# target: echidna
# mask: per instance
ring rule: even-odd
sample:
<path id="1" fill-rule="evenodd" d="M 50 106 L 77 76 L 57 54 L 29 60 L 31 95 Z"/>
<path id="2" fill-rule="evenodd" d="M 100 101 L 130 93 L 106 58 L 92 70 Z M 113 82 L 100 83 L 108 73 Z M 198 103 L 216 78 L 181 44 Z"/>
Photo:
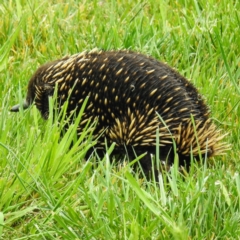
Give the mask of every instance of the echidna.
<path id="1" fill-rule="evenodd" d="M 224 136 L 219 133 L 209 117 L 209 111 L 201 96 L 193 85 L 177 72 L 165 64 L 145 55 L 129 51 L 93 51 L 76 54 L 42 65 L 30 79 L 26 100 L 23 105 L 25 109 L 34 102 L 44 118 L 48 118 L 49 110 L 48 97 L 53 95 L 54 91 L 57 85 L 59 107 L 68 99 L 69 103 L 67 111 L 68 117 L 73 111 L 78 112 L 85 98 L 89 97 L 88 103 L 82 123 L 80 123 L 79 130 L 88 119 L 98 119 L 96 127 L 94 131 L 95 135 L 102 134 L 98 141 L 98 147 L 104 149 L 104 138 L 110 143 L 115 142 L 115 153 L 127 153 L 131 156 L 147 152 L 149 156 L 156 153 L 156 132 L 159 128 L 160 144 L 160 157 L 162 161 L 168 161 L 168 164 L 172 164 L 174 159 L 173 145 L 175 145 L 179 158 L 180 165 L 188 165 L 192 156 L 198 159 L 200 155 L 208 157 L 221 154 L 226 150 L 226 144 L 221 142 Z M 147 157 L 140 162 L 145 170 L 151 169 L 151 158 Z M 19 105 L 12 107 L 11 111 L 19 111 Z"/>

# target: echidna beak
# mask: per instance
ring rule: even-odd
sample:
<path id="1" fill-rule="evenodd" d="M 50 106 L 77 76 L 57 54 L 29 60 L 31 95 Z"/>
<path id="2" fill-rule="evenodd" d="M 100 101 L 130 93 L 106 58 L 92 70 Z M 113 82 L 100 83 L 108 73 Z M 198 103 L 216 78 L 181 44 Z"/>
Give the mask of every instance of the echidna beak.
<path id="1" fill-rule="evenodd" d="M 18 104 L 14 106 L 9 110 L 12 112 L 18 112 L 22 106 L 23 110 L 27 109 L 29 106 L 29 105 L 26 100 L 21 104 Z"/>

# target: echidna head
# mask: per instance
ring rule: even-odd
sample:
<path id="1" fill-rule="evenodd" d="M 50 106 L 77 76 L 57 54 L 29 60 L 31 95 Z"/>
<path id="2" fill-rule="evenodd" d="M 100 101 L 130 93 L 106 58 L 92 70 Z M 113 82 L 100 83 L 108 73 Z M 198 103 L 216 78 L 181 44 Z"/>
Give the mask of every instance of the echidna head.
<path id="1" fill-rule="evenodd" d="M 54 91 L 54 87 L 42 81 L 41 74 L 39 77 L 36 73 L 29 82 L 28 86 L 28 90 L 26 98 L 23 102 L 14 106 L 9 110 L 13 112 L 18 112 L 22 106 L 23 109 L 27 109 L 34 102 L 41 113 L 42 117 L 46 119 L 48 118 L 49 108 L 49 97 L 53 95 Z"/>

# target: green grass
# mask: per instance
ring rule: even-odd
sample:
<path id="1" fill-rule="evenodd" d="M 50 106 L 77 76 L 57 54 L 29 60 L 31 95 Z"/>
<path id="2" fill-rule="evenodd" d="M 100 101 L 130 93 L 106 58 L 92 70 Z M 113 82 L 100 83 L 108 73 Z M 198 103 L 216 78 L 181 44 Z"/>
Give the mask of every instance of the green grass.
<path id="1" fill-rule="evenodd" d="M 240 235 L 240 163 L 239 159 L 240 151 L 240 82 L 240 26 L 240 1 L 228 0 L 215 1 L 209 0 L 149 1 L 101 1 L 94 0 L 74 1 L 50 0 L 34 1 L 18 0 L 14 1 L 2 0 L 0 4 L 0 103 L 0 234 L 0 239 L 166 239 L 238 239 Z M 104 49 L 129 49 L 148 54 L 174 67 L 193 82 L 205 97 L 217 126 L 229 133 L 225 140 L 232 145 L 230 150 L 226 155 L 209 159 L 206 164 L 194 164 L 184 179 L 177 170 L 177 164 L 160 181 L 160 188 L 156 183 L 148 181 L 137 174 L 132 175 L 131 163 L 110 164 L 108 155 L 96 165 L 96 157 L 85 161 L 86 150 L 92 145 L 90 122 L 79 140 L 75 136 L 76 125 L 71 126 L 65 136 L 61 137 L 59 132 L 62 125 L 58 126 L 52 117 L 47 121 L 42 120 L 35 107 L 17 114 L 9 113 L 9 108 L 21 100 L 26 95 L 26 87 L 30 77 L 39 65 L 66 55 L 98 47 Z M 108 153 L 112 151 L 113 146 L 109 146 Z M 73 139 L 73 148 L 68 149 Z M 76 120 L 81 121 L 81 113 Z"/>

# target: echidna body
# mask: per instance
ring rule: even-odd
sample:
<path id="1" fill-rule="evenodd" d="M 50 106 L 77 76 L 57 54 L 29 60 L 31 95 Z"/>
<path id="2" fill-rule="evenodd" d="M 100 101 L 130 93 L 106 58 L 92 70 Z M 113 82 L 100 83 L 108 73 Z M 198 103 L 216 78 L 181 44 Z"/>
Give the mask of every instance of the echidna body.
<path id="1" fill-rule="evenodd" d="M 44 118 L 48 119 L 49 109 L 48 97 L 53 95 L 56 85 L 58 94 L 58 103 L 60 107 L 68 99 L 68 106 L 67 115 L 79 111 L 85 98 L 89 97 L 87 108 L 79 127 L 79 132 L 89 119 L 93 120 L 97 119 L 97 125 L 95 131 L 95 135 L 103 134 L 97 145 L 104 148 L 104 139 L 107 139 L 109 143 L 116 142 L 115 152 L 119 153 L 127 151 L 133 151 L 138 154 L 146 152 L 153 155 L 156 150 L 156 132 L 159 128 L 161 160 L 167 160 L 171 164 L 174 158 L 173 153 L 173 141 L 176 145 L 176 150 L 179 156 L 180 164 L 184 164 L 184 159 L 189 163 L 191 154 L 196 157 L 203 155 L 211 156 L 221 154 L 225 149 L 225 144 L 220 141 L 223 137 L 209 118 L 208 108 L 194 86 L 177 72 L 165 64 L 145 55 L 128 51 L 93 51 L 76 54 L 41 66 L 32 77 L 29 83 L 27 96 L 24 105 L 24 109 L 34 102 Z M 148 168 L 152 165 L 149 159 L 142 163 L 144 168 Z M 10 110 L 18 111 L 20 105 L 16 105 Z"/>

